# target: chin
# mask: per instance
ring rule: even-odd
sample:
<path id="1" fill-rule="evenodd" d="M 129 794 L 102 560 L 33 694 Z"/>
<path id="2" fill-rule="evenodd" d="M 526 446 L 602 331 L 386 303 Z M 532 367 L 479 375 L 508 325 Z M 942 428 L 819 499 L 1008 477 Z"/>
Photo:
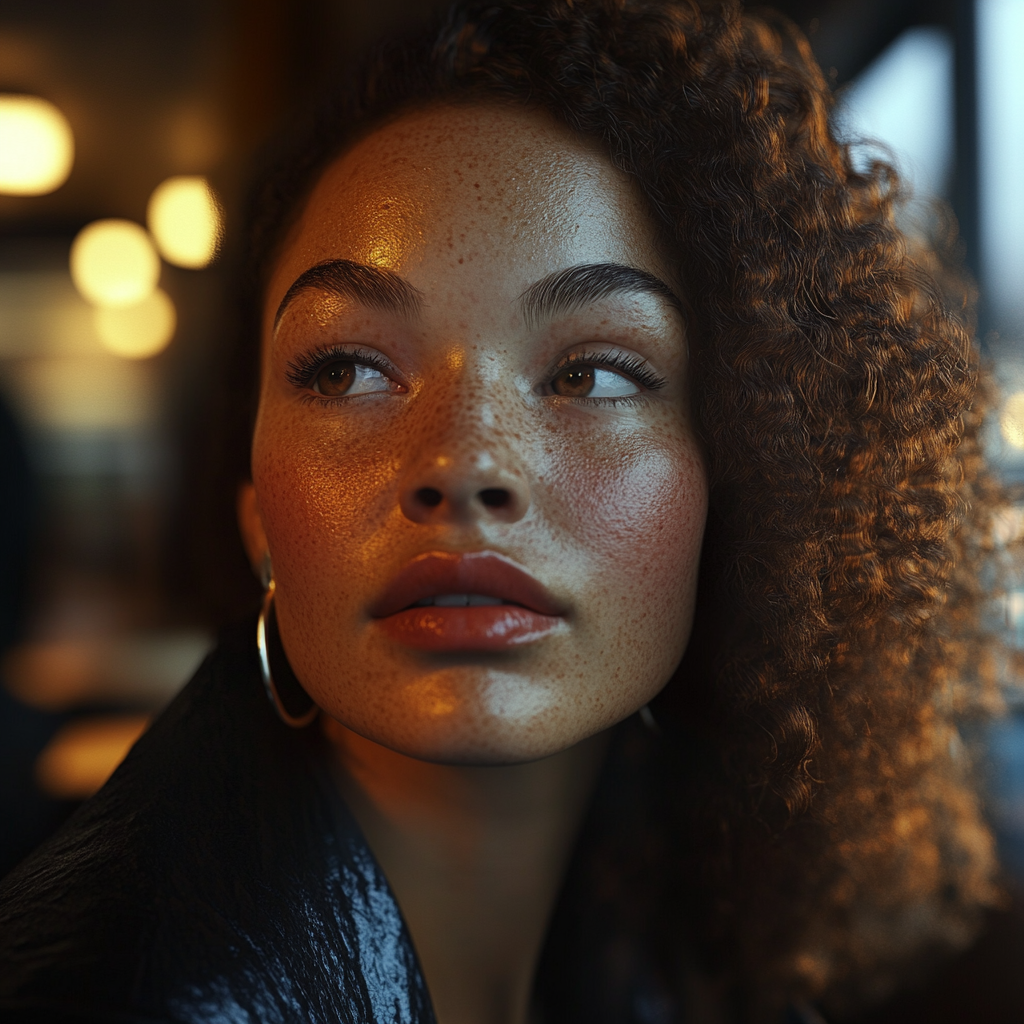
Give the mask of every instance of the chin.
<path id="1" fill-rule="evenodd" d="M 388 698 L 386 714 L 365 713 L 366 707 L 331 707 L 329 701 L 320 704 L 328 714 L 353 732 L 403 755 L 439 764 L 490 766 L 521 764 L 553 756 L 616 724 L 637 709 L 627 704 L 610 713 L 608 701 L 580 699 L 580 695 L 560 693 L 556 685 L 510 673 L 490 672 L 467 687 L 467 681 L 448 671 L 411 681 Z"/>

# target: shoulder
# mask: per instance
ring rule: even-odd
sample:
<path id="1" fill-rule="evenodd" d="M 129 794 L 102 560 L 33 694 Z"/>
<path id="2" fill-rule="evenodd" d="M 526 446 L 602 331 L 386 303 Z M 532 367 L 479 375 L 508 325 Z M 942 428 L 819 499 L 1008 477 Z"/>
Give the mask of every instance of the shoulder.
<path id="1" fill-rule="evenodd" d="M 0 1018 L 38 1021 L 151 1020 L 283 1021 L 324 1015 L 342 1019 L 420 1021 L 428 1002 L 398 909 L 374 860 L 330 782 L 318 731 L 289 729 L 277 720 L 263 696 L 249 630 L 226 638 L 186 688 L 137 745 L 106 786 L 57 835 L 11 875 L 0 890 Z"/>

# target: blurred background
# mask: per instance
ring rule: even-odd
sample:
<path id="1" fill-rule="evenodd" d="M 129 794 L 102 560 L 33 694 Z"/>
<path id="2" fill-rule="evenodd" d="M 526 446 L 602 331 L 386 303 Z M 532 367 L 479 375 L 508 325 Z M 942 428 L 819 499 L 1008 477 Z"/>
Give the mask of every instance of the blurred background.
<path id="1" fill-rule="evenodd" d="M 231 244 L 246 167 L 288 112 L 306 105 L 380 33 L 405 26 L 444 4 L 435 0 L 0 0 L 0 795 L 0 875 L 10 868 L 104 781 L 151 718 L 188 679 L 222 625 L 252 607 L 258 595 L 233 528 L 233 480 L 217 468 L 219 361 L 236 322 L 229 288 Z M 1004 404 L 990 426 L 990 455 L 1007 481 L 1024 493 L 1024 79 L 1016 69 L 1024 44 L 1024 0 L 791 0 L 775 4 L 804 30 L 837 95 L 836 124 L 864 161 L 881 152 L 894 159 L 915 192 L 905 217 L 911 230 L 927 230 L 939 216 L 931 200 L 944 199 L 958 222 L 963 259 L 981 286 L 980 336 L 1004 383 Z M 1010 868 L 1024 876 L 1024 728 L 1013 714 L 990 733 L 993 808 Z M 1024 648 L 1023 590 L 1005 611 Z"/>

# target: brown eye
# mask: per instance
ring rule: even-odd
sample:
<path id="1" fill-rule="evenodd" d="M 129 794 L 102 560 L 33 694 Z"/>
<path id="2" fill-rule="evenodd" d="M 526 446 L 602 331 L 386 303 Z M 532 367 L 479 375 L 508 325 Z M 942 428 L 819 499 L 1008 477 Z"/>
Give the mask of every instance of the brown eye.
<path id="1" fill-rule="evenodd" d="M 587 397 L 593 389 L 595 381 L 595 368 L 588 366 L 581 366 L 564 369 L 551 381 L 551 388 L 556 395 L 567 397 Z"/>
<path id="2" fill-rule="evenodd" d="M 356 377 L 355 365 L 351 362 L 345 361 L 337 361 L 326 364 L 317 374 L 314 381 L 314 390 L 323 396 L 334 397 L 343 395 L 349 391 Z"/>

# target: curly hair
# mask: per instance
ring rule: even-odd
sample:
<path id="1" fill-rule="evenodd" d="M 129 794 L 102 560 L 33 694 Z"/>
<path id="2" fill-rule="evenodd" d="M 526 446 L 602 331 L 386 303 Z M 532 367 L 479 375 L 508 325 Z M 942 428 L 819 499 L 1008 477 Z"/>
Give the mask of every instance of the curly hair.
<path id="1" fill-rule="evenodd" d="M 860 171 L 830 129 L 831 94 L 802 37 L 781 17 L 743 12 L 734 0 L 470 0 L 457 4 L 438 27 L 382 46 L 351 87 L 288 152 L 254 198 L 250 250 L 252 287 L 259 288 L 288 226 L 323 167 L 359 135 L 417 105 L 485 100 L 543 107 L 574 132 L 598 141 L 644 195 L 689 301 L 693 398 L 711 472 L 711 509 L 694 640 L 654 710 L 666 731 L 658 772 L 663 840 L 654 873 L 661 933 L 685 930 L 704 952 L 706 968 L 726 978 L 746 1019 L 769 1019 L 786 1000 L 818 998 L 843 1012 L 880 995 L 932 955 L 970 942 L 982 908 L 999 902 L 994 851 L 956 721 L 997 704 L 1000 639 L 984 625 L 987 594 L 979 580 L 1002 492 L 983 470 L 979 438 L 986 402 L 972 339 L 969 290 L 945 255 L 950 246 L 909 239 L 896 224 L 901 186 L 892 168 L 880 162 Z"/>

